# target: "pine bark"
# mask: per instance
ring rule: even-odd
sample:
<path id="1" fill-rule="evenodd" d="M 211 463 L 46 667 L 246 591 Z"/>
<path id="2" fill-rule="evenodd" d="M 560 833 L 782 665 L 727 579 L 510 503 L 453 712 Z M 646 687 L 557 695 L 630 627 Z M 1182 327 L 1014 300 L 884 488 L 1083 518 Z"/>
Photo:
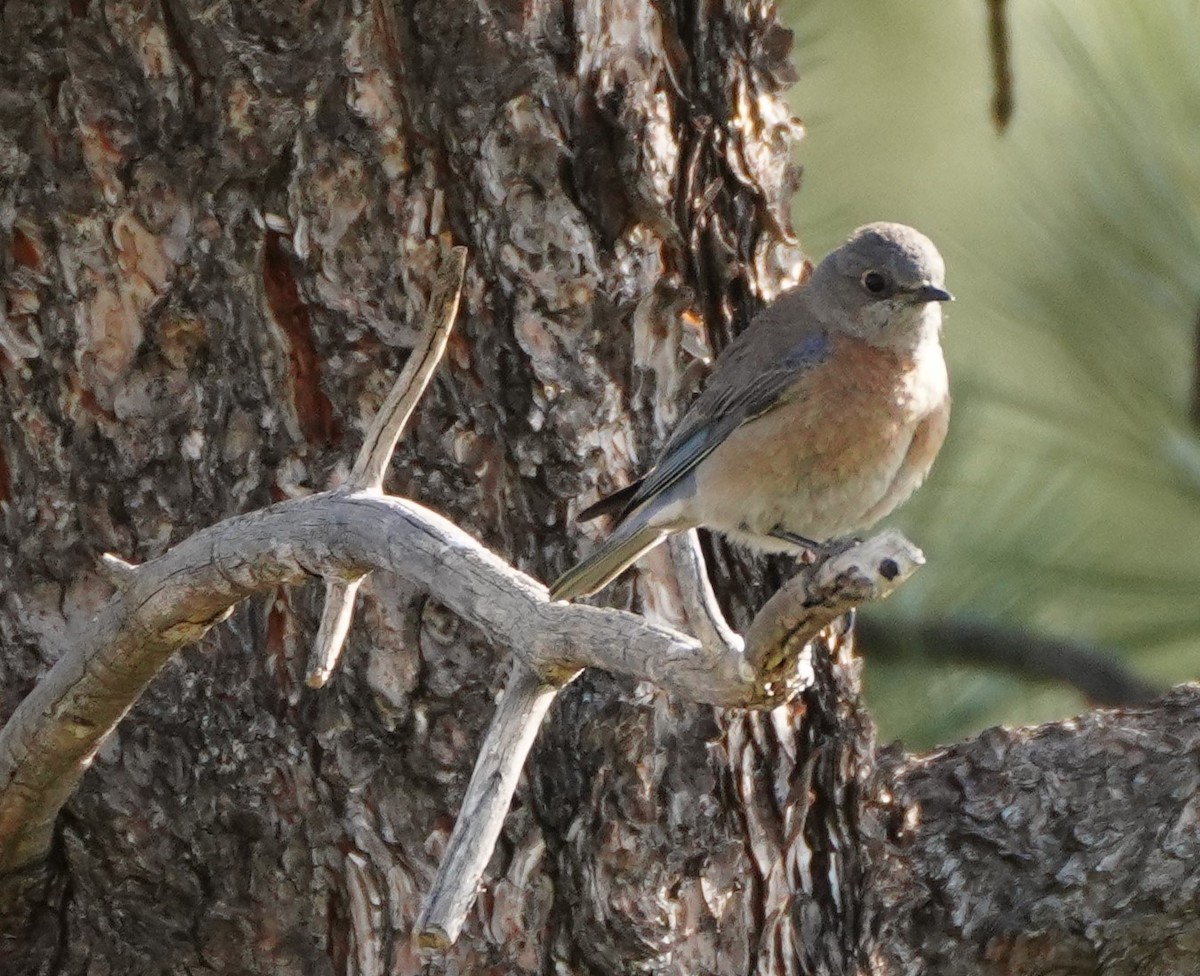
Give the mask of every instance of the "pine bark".
<path id="1" fill-rule="evenodd" d="M 407 353 L 444 249 L 464 243 L 471 253 L 462 313 L 445 362 L 402 444 L 386 488 L 439 510 L 520 568 L 545 580 L 566 567 L 582 537 L 572 512 L 636 474 L 677 419 L 704 367 L 756 307 L 803 273 L 788 214 L 797 179 L 788 153 L 800 130 L 783 104 L 791 42 L 771 3 L 525 2 L 6 0 L 0 4 L 0 405 L 0 719 L 11 711 L 112 594 L 99 554 L 141 562 L 219 519 L 336 484 Z M 316 693 L 302 683 L 321 598 L 319 585 L 249 603 L 165 668 L 102 751 L 61 816 L 51 859 L 23 881 L 0 927 L 3 972 L 362 974 L 431 971 L 710 972 L 1186 972 L 1179 954 L 1147 952 L 1146 969 L 1106 968 L 1120 939 L 1138 947 L 1195 939 L 1191 732 L 1196 700 L 1181 692 L 1167 738 L 1157 738 L 1155 709 L 1068 731 L 1058 753 L 1035 737 L 1004 733 L 926 760 L 891 755 L 879 768 L 849 638 L 838 628 L 812 650 L 813 685 L 796 703 L 769 713 L 718 712 L 600 672 L 585 672 L 551 709 L 464 936 L 445 957 L 423 963 L 408 936 L 451 826 L 510 656 L 415 585 L 376 574 L 366 584 L 344 662 L 328 688 Z M 1052 780 L 1072 749 L 1142 738 L 1161 743 L 1175 772 L 1156 778 L 1153 841 L 1172 858 L 1161 902 L 1086 901 L 1055 914 L 1003 900 L 1028 875 L 1071 888 L 1104 876 L 1117 888 L 1137 874 L 1127 855 L 1051 863 L 1073 843 L 1101 853 L 1142 828 L 1114 802 L 1076 832 L 1078 805 L 1036 819 L 1069 792 L 1083 805 L 1109 774 L 1102 747 L 1080 777 Z M 710 557 L 730 618 L 745 623 L 779 573 L 712 543 Z M 672 621 L 676 612 L 667 574 L 652 570 L 610 597 Z M 1028 806 L 1030 847 L 1011 855 L 1002 832 Z M 1145 780 L 1131 744 L 1112 774 L 1134 792 Z M 1086 928 L 1084 913 L 1104 910 L 1114 928 Z"/>

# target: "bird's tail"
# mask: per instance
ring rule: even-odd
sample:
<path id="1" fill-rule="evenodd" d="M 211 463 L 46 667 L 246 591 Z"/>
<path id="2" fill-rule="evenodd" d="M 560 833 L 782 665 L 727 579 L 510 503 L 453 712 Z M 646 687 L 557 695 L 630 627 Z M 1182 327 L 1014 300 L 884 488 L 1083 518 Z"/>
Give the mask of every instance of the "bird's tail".
<path id="1" fill-rule="evenodd" d="M 550 600 L 567 600 L 592 594 L 603 587 L 647 551 L 660 543 L 669 533 L 667 529 L 638 520 L 624 523 L 592 553 L 554 582 L 549 592 Z"/>

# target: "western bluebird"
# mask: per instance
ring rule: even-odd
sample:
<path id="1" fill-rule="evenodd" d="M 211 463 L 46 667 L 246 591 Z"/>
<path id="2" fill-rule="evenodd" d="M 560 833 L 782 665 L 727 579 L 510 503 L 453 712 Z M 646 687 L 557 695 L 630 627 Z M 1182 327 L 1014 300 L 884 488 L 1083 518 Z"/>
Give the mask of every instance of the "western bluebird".
<path id="1" fill-rule="evenodd" d="M 944 261 L 931 241 L 910 226 L 876 222 L 860 228 L 816 266 L 805 284 L 778 297 L 721 355 L 703 392 L 695 399 L 652 469 L 641 479 L 581 512 L 581 520 L 614 513 L 619 519 L 613 534 L 551 586 L 550 599 L 568 599 L 596 592 L 669 534 L 702 525 L 764 552 L 811 549 L 870 526 L 907 499 L 925 478 L 947 432 L 950 404 L 946 369 L 940 345 L 941 303 L 953 298 L 944 288 Z"/>

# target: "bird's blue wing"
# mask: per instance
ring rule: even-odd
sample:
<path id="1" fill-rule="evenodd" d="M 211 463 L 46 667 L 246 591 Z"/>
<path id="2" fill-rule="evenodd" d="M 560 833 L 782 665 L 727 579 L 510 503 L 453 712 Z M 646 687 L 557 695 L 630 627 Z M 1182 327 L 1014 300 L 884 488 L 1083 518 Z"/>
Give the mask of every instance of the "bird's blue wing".
<path id="1" fill-rule="evenodd" d="M 689 473 L 739 426 L 771 410 L 801 375 L 828 360 L 831 340 L 826 332 L 813 332 L 799 341 L 770 367 L 749 379 L 731 362 L 729 371 L 721 370 L 697 398 L 666 445 L 658 462 L 647 474 L 626 508 L 628 512 L 674 485 Z M 731 376 L 730 381 L 723 381 L 723 374 Z"/>

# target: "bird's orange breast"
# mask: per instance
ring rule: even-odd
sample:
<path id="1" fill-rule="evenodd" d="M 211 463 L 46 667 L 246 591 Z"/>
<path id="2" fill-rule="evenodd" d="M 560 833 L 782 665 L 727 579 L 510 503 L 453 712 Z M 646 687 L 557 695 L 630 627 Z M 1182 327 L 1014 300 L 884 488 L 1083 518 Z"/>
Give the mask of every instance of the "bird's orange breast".
<path id="1" fill-rule="evenodd" d="M 875 522 L 907 497 L 923 479 L 944 438 L 949 405 L 944 361 L 936 341 L 912 353 L 883 349 L 840 334 L 832 339 L 828 361 L 801 374 L 774 408 L 737 428 L 697 469 L 696 509 L 705 511 L 705 524 L 751 541 L 778 528 L 819 541 L 852 533 Z"/>

